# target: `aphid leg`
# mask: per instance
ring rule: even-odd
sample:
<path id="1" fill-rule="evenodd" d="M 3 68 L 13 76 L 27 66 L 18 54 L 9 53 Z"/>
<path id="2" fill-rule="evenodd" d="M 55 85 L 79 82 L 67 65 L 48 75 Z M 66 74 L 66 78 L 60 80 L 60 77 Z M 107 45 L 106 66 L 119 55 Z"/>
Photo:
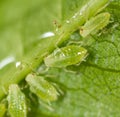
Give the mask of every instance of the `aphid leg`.
<path id="1" fill-rule="evenodd" d="M 29 95 L 30 99 L 34 102 L 36 102 L 36 99 L 34 98 L 32 93 L 30 91 Z"/>
<path id="2" fill-rule="evenodd" d="M 43 65 L 39 65 L 41 66 L 38 68 L 36 73 L 37 75 L 44 74 L 49 70 L 49 66 L 48 68 L 45 64 L 41 64 Z"/>
<path id="3" fill-rule="evenodd" d="M 64 93 L 56 83 L 52 83 L 52 85 L 56 88 L 58 92 L 57 93 L 58 96 L 63 95 L 64 95 Z"/>
<path id="4" fill-rule="evenodd" d="M 55 111 L 54 110 L 51 106 L 51 104 L 48 100 L 48 103 L 45 103 L 39 99 L 39 102 L 41 106 L 46 108 L 51 111 Z"/>
<path id="5" fill-rule="evenodd" d="M 68 69 L 66 68 L 65 67 L 64 71 L 69 73 L 76 74 L 76 72 Z"/>
<path id="6" fill-rule="evenodd" d="M 75 65 L 78 66 L 81 64 L 81 62 L 85 61 L 83 62 L 86 62 L 86 59 L 85 58 L 90 54 L 87 53 L 83 59 L 82 60 L 82 61 Z"/>
<path id="7" fill-rule="evenodd" d="M 86 59 L 85 59 L 89 54 L 88 52 L 83 59 L 82 61 L 86 62 Z"/>
<path id="8" fill-rule="evenodd" d="M 74 41 L 70 41 L 66 44 L 68 45 L 75 44 L 82 46 L 83 44 L 83 42 L 81 41 L 76 41 L 78 42 Z"/>
<path id="9" fill-rule="evenodd" d="M 58 76 L 56 75 L 45 74 L 45 78 L 56 78 Z"/>

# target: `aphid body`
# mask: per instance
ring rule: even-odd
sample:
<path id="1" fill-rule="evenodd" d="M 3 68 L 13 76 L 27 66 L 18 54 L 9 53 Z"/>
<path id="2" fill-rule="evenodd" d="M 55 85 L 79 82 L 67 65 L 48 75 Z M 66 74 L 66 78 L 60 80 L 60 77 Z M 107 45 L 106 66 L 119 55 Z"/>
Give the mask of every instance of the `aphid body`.
<path id="1" fill-rule="evenodd" d="M 83 61 L 87 55 L 87 50 L 85 48 L 75 45 L 71 45 L 61 48 L 56 49 L 55 51 L 44 59 L 45 65 L 48 67 L 64 67 L 75 64 L 79 63 Z"/>
<path id="2" fill-rule="evenodd" d="M 30 87 L 31 92 L 32 92 L 38 96 L 41 100 L 48 103 L 52 101 L 56 101 L 57 100 L 57 96 L 59 95 L 55 87 L 50 83 L 43 78 L 43 77 L 35 75 L 36 74 L 29 74 L 26 78 L 26 80 Z"/>
<path id="3" fill-rule="evenodd" d="M 7 98 L 8 100 L 8 110 L 11 117 L 27 117 L 27 107 L 26 103 L 25 96 L 21 91 L 17 84 L 11 84 L 9 87 L 9 93 Z"/>
<path id="4" fill-rule="evenodd" d="M 98 31 L 103 28 L 109 23 L 110 15 L 109 13 L 105 12 L 106 13 L 101 13 L 94 17 L 93 17 L 84 24 L 85 25 L 80 28 L 80 32 L 81 36 L 85 37 L 92 33 L 96 33 Z"/>
<path id="5" fill-rule="evenodd" d="M 91 0 L 85 4 L 81 9 L 80 11 L 80 15 L 83 15 L 86 20 L 90 20 L 88 19 L 92 17 L 90 16 L 93 16 L 100 12 L 101 11 L 107 6 L 110 1 L 111 0 Z"/>

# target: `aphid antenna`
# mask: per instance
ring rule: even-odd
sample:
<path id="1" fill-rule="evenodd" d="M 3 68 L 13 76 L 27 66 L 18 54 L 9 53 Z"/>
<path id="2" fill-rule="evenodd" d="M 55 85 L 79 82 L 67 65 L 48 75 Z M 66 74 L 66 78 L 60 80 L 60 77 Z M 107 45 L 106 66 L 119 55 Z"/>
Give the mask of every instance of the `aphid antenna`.
<path id="1" fill-rule="evenodd" d="M 83 59 L 82 61 L 86 62 L 86 61 L 85 57 L 86 59 L 89 54 L 88 52 Z"/>
<path id="2" fill-rule="evenodd" d="M 70 45 L 74 44 L 82 46 L 83 44 L 83 42 L 81 41 L 76 41 L 78 42 L 74 41 L 70 41 L 66 44 L 69 45 Z"/>

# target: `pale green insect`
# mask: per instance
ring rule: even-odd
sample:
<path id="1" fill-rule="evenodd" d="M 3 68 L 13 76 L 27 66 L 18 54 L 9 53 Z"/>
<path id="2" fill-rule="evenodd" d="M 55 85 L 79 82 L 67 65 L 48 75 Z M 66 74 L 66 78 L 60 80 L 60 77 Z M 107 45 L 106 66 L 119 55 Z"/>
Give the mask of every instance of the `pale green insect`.
<path id="1" fill-rule="evenodd" d="M 27 108 L 25 96 L 21 91 L 17 84 L 11 84 L 9 87 L 9 93 L 7 98 L 8 102 L 8 110 L 11 117 L 27 117 Z"/>
<path id="2" fill-rule="evenodd" d="M 50 101 L 55 101 L 59 98 L 58 97 L 59 94 L 54 86 L 43 78 L 43 77 L 35 75 L 36 74 L 29 74 L 26 78 L 26 80 L 30 87 L 31 92 L 32 92 L 38 96 L 41 100 L 47 103 L 52 102 Z"/>
<path id="3" fill-rule="evenodd" d="M 80 14 L 83 15 L 86 20 L 89 20 L 87 19 L 91 18 L 91 16 L 93 16 L 100 12 L 101 11 L 109 4 L 110 0 L 89 0 L 89 2 L 82 7 L 80 11 Z M 94 6 L 94 7 L 93 8 L 93 6 Z"/>
<path id="4" fill-rule="evenodd" d="M 86 37 L 87 36 L 90 34 L 94 34 L 101 29 L 103 29 L 109 22 L 110 18 L 110 14 L 107 12 L 103 13 L 101 13 L 87 21 L 84 25 L 84 27 L 83 25 L 80 29 L 80 33 L 82 37 Z"/>
<path id="5" fill-rule="evenodd" d="M 75 64 L 82 62 L 86 57 L 87 55 L 87 50 L 84 48 L 77 45 L 71 45 L 61 48 L 57 49 L 51 54 L 44 59 L 45 65 L 48 67 L 64 67 Z"/>
<path id="6" fill-rule="evenodd" d="M 6 107 L 4 103 L 3 105 L 1 102 L 0 107 L 0 117 L 3 117 L 6 111 Z"/>

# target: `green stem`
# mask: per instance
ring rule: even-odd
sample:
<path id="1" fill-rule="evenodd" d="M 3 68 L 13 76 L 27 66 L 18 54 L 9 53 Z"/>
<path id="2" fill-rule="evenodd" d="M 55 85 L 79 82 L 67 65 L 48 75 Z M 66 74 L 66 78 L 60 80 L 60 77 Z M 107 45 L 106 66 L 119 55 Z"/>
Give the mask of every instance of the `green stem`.
<path id="1" fill-rule="evenodd" d="M 14 66 L 2 77 L 0 79 L 0 99 L 2 99 L 5 95 L 5 91 L 8 92 L 8 88 L 10 84 L 17 83 L 18 83 L 24 79 L 26 75 L 39 66 L 41 62 L 42 62 L 44 57 L 53 51 L 56 47 L 57 46 L 61 45 L 64 41 L 68 40 L 70 35 L 82 25 L 91 17 L 98 13 L 101 9 L 104 6 L 110 1 L 108 0 L 91 0 L 84 6 L 68 20 L 67 20 L 59 30 L 54 33 L 56 33 L 54 37 L 52 38 L 41 40 L 37 47 L 36 47 L 25 57 L 21 60 L 21 65 L 18 67 L 17 68 Z"/>

